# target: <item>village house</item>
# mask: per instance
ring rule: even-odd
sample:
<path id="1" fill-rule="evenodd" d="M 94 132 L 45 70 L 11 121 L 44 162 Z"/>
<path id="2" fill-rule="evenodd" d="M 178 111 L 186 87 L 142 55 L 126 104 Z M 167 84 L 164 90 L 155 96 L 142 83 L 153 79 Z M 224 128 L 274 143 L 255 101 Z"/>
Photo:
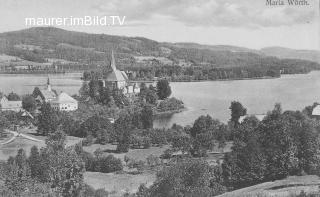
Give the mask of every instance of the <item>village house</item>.
<path id="1" fill-rule="evenodd" d="M 22 101 L 9 101 L 6 96 L 3 96 L 0 101 L 0 105 L 1 111 L 13 111 L 18 112 L 22 111 Z"/>
<path id="2" fill-rule="evenodd" d="M 118 89 L 122 90 L 124 94 L 128 96 L 136 94 L 140 92 L 140 88 L 139 88 L 138 84 L 130 82 L 128 77 L 126 73 L 123 71 L 118 70 L 116 67 L 115 60 L 113 52 L 112 52 L 110 65 L 112 70 L 108 73 L 107 74 L 105 78 L 101 80 L 103 84 L 103 87 L 108 87 L 113 90 L 114 89 Z"/>
<path id="3" fill-rule="evenodd" d="M 63 92 L 61 92 L 55 100 L 50 101 L 51 106 L 56 110 L 61 111 L 74 111 L 78 109 L 78 101 L 73 98 L 67 94 Z"/>
<path id="4" fill-rule="evenodd" d="M 252 116 L 256 117 L 259 121 L 262 121 L 266 116 L 266 114 L 246 114 L 248 115 L 241 116 L 239 119 L 239 123 L 242 123 L 243 122 L 245 118 Z"/>
<path id="5" fill-rule="evenodd" d="M 315 107 L 314 108 L 312 111 L 312 116 L 320 116 L 320 105 L 318 105 Z"/>

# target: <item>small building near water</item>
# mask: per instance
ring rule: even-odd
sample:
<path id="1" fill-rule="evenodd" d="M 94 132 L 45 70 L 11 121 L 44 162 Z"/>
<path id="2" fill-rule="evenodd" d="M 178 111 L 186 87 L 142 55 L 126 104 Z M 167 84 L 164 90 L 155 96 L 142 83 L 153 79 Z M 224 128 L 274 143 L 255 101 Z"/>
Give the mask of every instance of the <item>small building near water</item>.
<path id="1" fill-rule="evenodd" d="M 55 110 L 62 111 L 74 111 L 78 109 L 78 101 L 73 98 L 67 94 L 63 92 L 61 92 L 56 99 L 55 99 L 51 101 L 50 102 L 51 107 L 55 109 Z"/>
<path id="2" fill-rule="evenodd" d="M 313 108 L 312 112 L 312 116 L 320 116 L 320 105 L 317 105 L 317 106 Z"/>
<path id="3" fill-rule="evenodd" d="M 0 107 L 1 111 L 12 111 L 19 112 L 23 109 L 22 106 L 22 101 L 9 101 L 6 96 L 3 96 L 0 101 Z"/>

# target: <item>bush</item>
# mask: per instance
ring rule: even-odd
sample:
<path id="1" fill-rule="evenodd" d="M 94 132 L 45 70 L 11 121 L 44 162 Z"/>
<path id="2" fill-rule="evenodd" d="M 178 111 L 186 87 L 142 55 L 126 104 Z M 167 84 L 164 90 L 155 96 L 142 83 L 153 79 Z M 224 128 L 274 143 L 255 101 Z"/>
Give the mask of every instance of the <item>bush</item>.
<path id="1" fill-rule="evenodd" d="M 159 157 L 162 159 L 170 159 L 172 157 L 173 151 L 172 149 L 168 149 L 164 151 L 164 153 Z"/>
<path id="2" fill-rule="evenodd" d="M 137 148 L 141 148 L 141 147 L 145 148 L 149 148 L 151 145 L 151 140 L 150 138 L 146 136 L 141 136 L 136 134 L 132 136 L 131 139 L 131 143 L 133 147 Z"/>
<path id="3" fill-rule="evenodd" d="M 172 111 L 182 109 L 184 108 L 184 103 L 180 100 L 177 99 L 173 97 L 171 98 L 169 98 L 163 101 L 161 101 L 158 107 L 158 111 L 163 112 L 168 111 Z"/>
<path id="4" fill-rule="evenodd" d="M 82 159 L 85 163 L 86 172 L 87 171 L 95 171 L 96 159 L 93 155 L 87 152 L 83 152 L 82 155 Z"/>
<path id="5" fill-rule="evenodd" d="M 108 155 L 107 157 L 103 157 L 99 158 L 97 162 L 100 167 L 100 172 L 107 173 L 118 171 L 122 170 L 123 168 L 123 167 L 122 163 L 120 159 L 116 158 L 112 155 Z"/>
<path id="6" fill-rule="evenodd" d="M 166 136 L 167 132 L 164 130 L 166 129 L 150 129 L 149 131 L 148 129 L 148 134 L 146 134 L 150 136 L 151 143 L 154 145 L 158 145 L 160 146 L 164 145 L 168 143 L 167 140 L 167 134 Z"/>
<path id="7" fill-rule="evenodd" d="M 88 135 L 83 141 L 82 139 L 82 145 L 85 146 L 89 146 L 93 144 L 94 139 L 92 135 Z"/>
<path id="8" fill-rule="evenodd" d="M 132 160 L 128 163 L 128 167 L 131 168 L 137 168 L 138 171 L 142 171 L 143 170 L 145 166 L 145 162 L 141 160 L 137 161 L 136 160 Z"/>
<path id="9" fill-rule="evenodd" d="M 152 167 L 157 166 L 161 164 L 161 162 L 160 158 L 151 154 L 151 155 L 148 156 L 146 160 L 147 160 L 147 163 L 149 167 Z"/>

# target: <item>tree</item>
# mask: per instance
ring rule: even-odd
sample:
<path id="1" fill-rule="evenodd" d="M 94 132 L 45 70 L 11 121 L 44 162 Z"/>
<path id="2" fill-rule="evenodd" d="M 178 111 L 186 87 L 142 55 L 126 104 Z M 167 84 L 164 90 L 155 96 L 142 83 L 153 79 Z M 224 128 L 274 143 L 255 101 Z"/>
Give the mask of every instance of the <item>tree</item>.
<path id="1" fill-rule="evenodd" d="M 28 163 L 30 167 L 30 169 L 31 177 L 35 179 L 41 180 L 41 178 L 43 170 L 41 164 L 41 160 L 40 153 L 37 146 L 33 146 L 31 149 L 30 155 L 28 159 Z"/>
<path id="2" fill-rule="evenodd" d="M 186 161 L 181 161 L 169 167 L 165 168 L 157 174 L 157 178 L 153 185 L 150 188 L 148 192 L 144 191 L 145 194 L 149 194 L 150 196 L 161 197 L 189 196 L 214 196 L 223 193 L 225 189 L 218 180 L 217 177 L 221 175 L 215 172 L 213 168 L 205 161 L 199 160 L 184 160 Z"/>
<path id="3" fill-rule="evenodd" d="M 0 113 L 0 132 L 2 132 L 4 128 L 8 127 L 10 124 L 10 123 L 6 116 L 2 113 Z"/>
<path id="4" fill-rule="evenodd" d="M 5 167 L 5 184 L 7 188 L 14 192 L 16 196 L 19 196 L 27 187 L 28 182 L 30 178 L 30 170 L 27 161 L 26 155 L 23 149 L 19 149 L 17 154 L 15 158 L 9 158 Z"/>
<path id="5" fill-rule="evenodd" d="M 99 95 L 99 103 L 106 105 L 110 102 L 111 98 L 110 99 L 111 95 L 111 90 L 110 92 L 109 88 L 100 86 L 99 93 L 100 97 Z"/>
<path id="6" fill-rule="evenodd" d="M 119 108 L 126 106 L 130 103 L 129 102 L 128 98 L 124 95 L 122 90 L 118 89 L 114 89 L 112 93 L 113 98 L 116 104 Z"/>
<path id="7" fill-rule="evenodd" d="M 317 121 L 313 121 L 306 115 L 302 112 L 296 111 L 295 112 L 291 111 L 287 111 L 283 113 L 285 121 L 289 126 L 290 133 L 297 150 L 296 156 L 299 160 L 298 167 L 298 173 L 301 174 L 306 173 L 310 174 L 314 173 L 314 172 L 317 167 L 319 160 L 317 155 L 319 148 L 319 143 L 318 136 L 319 138 L 319 133 L 316 128 L 318 124 Z"/>
<path id="8" fill-rule="evenodd" d="M 298 168 L 297 147 L 293 140 L 292 129 L 289 122 L 286 120 L 285 116 L 283 116 L 280 104 L 276 104 L 274 109 L 270 112 L 258 126 L 257 131 L 260 135 L 258 141 L 264 153 L 267 163 L 266 176 L 265 174 L 267 180 L 274 180 L 284 178 L 289 175 L 295 172 Z"/>
<path id="9" fill-rule="evenodd" d="M 87 100 L 90 96 L 90 88 L 88 83 L 87 82 L 83 82 L 83 83 L 79 91 L 79 93 L 81 100 Z"/>
<path id="10" fill-rule="evenodd" d="M 190 133 L 192 138 L 193 138 L 193 145 L 192 152 L 190 152 L 194 155 L 202 156 L 206 155 L 206 151 L 213 148 L 215 144 L 216 137 L 215 132 L 220 129 L 221 123 L 217 120 L 213 120 L 211 116 L 207 115 L 208 116 L 200 116 L 194 123 Z"/>
<path id="11" fill-rule="evenodd" d="M 80 121 L 78 121 L 69 116 L 62 116 L 61 121 L 61 129 L 68 135 L 74 136 L 78 137 L 80 133 Z"/>
<path id="12" fill-rule="evenodd" d="M 114 128 L 109 119 L 101 115 L 97 115 L 97 114 L 89 118 L 84 122 L 80 125 L 80 128 L 78 133 L 78 137 L 87 137 L 88 135 L 92 135 L 92 136 L 97 138 L 97 143 L 101 143 L 103 144 L 109 142 L 114 131 Z"/>
<path id="13" fill-rule="evenodd" d="M 132 122 L 132 118 L 129 114 L 125 114 L 121 116 L 115 121 L 115 129 L 117 132 L 117 140 L 118 142 L 117 151 L 122 152 L 128 152 L 130 146 L 131 130 L 133 129 Z"/>
<path id="14" fill-rule="evenodd" d="M 159 112 L 160 111 L 172 111 L 179 110 L 184 108 L 184 105 L 182 101 L 177 99 L 174 97 L 170 98 L 169 98 L 165 100 L 161 101 L 157 108 Z"/>
<path id="15" fill-rule="evenodd" d="M 151 106 L 149 105 L 145 105 L 142 110 L 141 113 L 141 117 L 143 128 L 146 129 L 153 128 L 153 111 Z"/>
<path id="16" fill-rule="evenodd" d="M 43 161 L 45 173 L 47 181 L 51 184 L 51 188 L 53 188 L 55 192 L 61 196 L 80 196 L 80 195 L 84 188 L 83 175 L 85 170 L 85 166 L 80 156 L 76 152 L 73 147 L 65 147 L 65 141 L 66 137 L 64 133 L 58 130 L 56 133 L 50 134 L 46 141 L 46 147 L 42 150 L 41 155 Z"/>
<path id="17" fill-rule="evenodd" d="M 123 168 L 121 160 L 117 158 L 112 155 L 108 155 L 107 157 L 100 157 L 97 162 L 98 162 L 100 167 L 100 171 L 98 172 L 107 173 L 108 173 L 122 170 Z"/>
<path id="18" fill-rule="evenodd" d="M 192 146 L 192 141 L 189 135 L 183 132 L 180 133 L 176 132 L 172 139 L 171 145 L 172 143 L 172 148 L 176 151 L 180 151 L 183 153 L 181 154 L 187 153 L 191 150 Z"/>
<path id="19" fill-rule="evenodd" d="M 8 94 L 7 99 L 10 101 L 20 101 L 21 100 L 19 95 L 15 93 L 12 92 Z"/>
<path id="20" fill-rule="evenodd" d="M 38 122 L 38 126 L 37 133 L 44 135 L 48 135 L 49 133 L 53 133 L 57 130 L 58 126 L 58 117 L 55 111 L 51 107 L 49 103 L 43 103 L 41 107 L 41 113 L 38 118 L 39 124 Z"/>
<path id="21" fill-rule="evenodd" d="M 23 109 L 28 110 L 26 111 L 33 112 L 36 108 L 36 101 L 34 97 L 30 95 L 26 95 L 28 96 L 23 97 L 22 101 L 22 105 Z"/>
<path id="22" fill-rule="evenodd" d="M 246 115 L 247 111 L 240 102 L 234 101 L 230 103 L 232 104 L 231 105 L 229 109 L 231 110 L 231 118 L 230 120 L 235 124 L 233 125 L 238 125 L 239 123 L 239 121 L 240 117 Z"/>
<path id="23" fill-rule="evenodd" d="M 96 101 L 100 99 L 99 98 L 100 94 L 99 95 L 100 86 L 99 81 L 95 79 L 94 79 L 90 80 L 90 81 L 88 85 L 89 85 L 89 93 L 90 97 L 96 100 Z"/>
<path id="24" fill-rule="evenodd" d="M 237 189 L 257 184 L 263 182 L 265 178 L 266 168 L 267 168 L 266 159 L 258 141 L 258 136 L 254 134 L 247 139 L 246 138 L 246 142 L 236 139 L 233 147 L 232 152 L 225 154 L 224 161 L 222 165 L 223 171 L 224 181 L 227 186 L 232 189 Z"/>
<path id="25" fill-rule="evenodd" d="M 150 86 L 150 88 L 146 87 L 145 85 L 143 82 L 144 86 L 143 84 L 140 88 L 140 92 L 139 96 L 143 99 L 145 99 L 146 102 L 150 104 L 155 105 L 157 103 L 158 97 L 157 93 L 156 92 L 153 87 L 154 86 Z"/>
<path id="26" fill-rule="evenodd" d="M 169 97 L 171 94 L 171 88 L 168 81 L 164 79 L 163 80 L 159 80 L 157 83 L 157 88 L 156 86 L 157 92 L 158 98 L 162 100 Z"/>

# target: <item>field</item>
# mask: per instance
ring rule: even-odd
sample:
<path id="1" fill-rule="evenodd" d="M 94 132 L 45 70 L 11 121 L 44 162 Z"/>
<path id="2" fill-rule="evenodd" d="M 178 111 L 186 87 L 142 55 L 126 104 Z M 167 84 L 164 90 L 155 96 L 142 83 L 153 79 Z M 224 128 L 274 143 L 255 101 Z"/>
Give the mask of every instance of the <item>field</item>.
<path id="1" fill-rule="evenodd" d="M 110 196 L 121 196 L 123 193 L 128 192 L 132 193 L 137 191 L 139 185 L 143 183 L 150 187 L 156 178 L 156 170 L 144 170 L 142 173 L 134 175 L 128 172 L 132 171 L 127 166 L 124 166 L 124 172 L 112 173 L 85 172 L 84 177 L 85 182 L 96 189 L 103 188 L 112 193 Z M 116 145 L 112 144 L 107 144 L 103 145 L 97 144 L 83 147 L 85 151 L 93 154 L 96 149 L 100 148 L 105 156 L 111 154 L 122 160 L 125 165 L 124 158 L 126 156 L 133 160 L 140 161 L 146 161 L 147 157 L 151 155 L 159 157 L 169 147 L 168 145 L 160 147 L 151 147 L 147 149 L 131 149 L 126 153 L 116 153 Z M 15 156 L 19 148 L 23 148 L 28 156 L 32 146 L 36 145 L 40 148 L 45 146 L 45 137 L 36 135 L 36 128 L 24 128 L 19 130 L 22 133 L 37 139 L 42 140 L 42 142 L 37 142 L 26 139 L 22 137 L 18 137 L 11 143 L 0 146 L 0 160 L 6 160 L 11 156 Z M 219 151 L 229 152 L 233 143 L 227 142 L 225 149 L 216 149 L 211 152 L 206 159 L 210 163 L 214 163 L 223 157 L 223 153 Z M 67 146 L 73 145 L 79 142 L 82 138 L 67 136 Z M 6 138 L 1 140 L 0 142 L 5 142 L 13 136 L 9 134 Z"/>
<path id="2" fill-rule="evenodd" d="M 109 196 L 121 196 L 122 193 L 128 192 L 132 193 L 136 192 L 140 184 L 144 183 L 148 186 L 149 186 L 155 181 L 156 177 L 155 172 L 149 171 L 143 172 L 145 173 L 135 175 L 125 174 L 106 173 L 90 172 L 86 172 L 84 175 L 84 181 L 96 189 L 103 188 L 112 193 L 113 194 Z"/>
<path id="3" fill-rule="evenodd" d="M 156 172 L 147 170 L 140 174 L 133 175 L 125 172 L 117 173 L 110 173 L 88 172 L 84 173 L 84 181 L 96 189 L 100 188 L 104 188 L 113 194 L 109 196 L 119 196 L 126 192 L 134 192 L 138 189 L 139 185 L 143 183 L 149 186 L 153 183 L 156 177 Z M 11 156 L 15 156 L 18 149 L 23 148 L 28 156 L 32 146 L 36 145 L 40 148 L 45 146 L 45 137 L 36 135 L 36 128 L 24 128 L 20 130 L 20 132 L 27 135 L 37 139 L 42 140 L 42 142 L 37 142 L 20 137 L 16 137 L 14 141 L 8 144 L 2 145 L 0 147 L 0 160 L 7 160 Z M 136 160 L 143 160 L 145 161 L 148 156 L 152 154 L 156 156 L 160 156 L 169 146 L 157 147 L 152 147 L 148 149 L 130 149 L 128 153 L 115 153 L 116 145 L 108 144 L 104 145 L 94 144 L 93 145 L 85 147 L 84 148 L 85 151 L 92 153 L 99 148 L 104 152 L 104 155 L 108 155 L 111 154 L 120 159 L 124 162 L 124 156 L 126 155 L 130 158 Z M 67 136 L 67 146 L 73 145 L 79 142 L 82 138 Z M 9 134 L 5 139 L 1 139 L 1 143 L 9 140 L 13 135 Z M 127 170 L 127 167 L 124 168 Z"/>
<path id="4" fill-rule="evenodd" d="M 320 180 L 318 176 L 312 175 L 307 176 L 292 176 L 282 180 L 278 180 L 273 182 L 267 182 L 253 186 L 237 190 L 220 195 L 219 197 L 289 197 L 299 195 L 302 190 L 308 194 L 313 193 L 319 192 Z"/>
<path id="5" fill-rule="evenodd" d="M 16 139 L 10 143 L 4 145 L 0 145 L 0 160 L 7 160 L 10 156 L 14 156 L 17 154 L 17 150 L 21 148 L 25 150 L 27 155 L 29 155 L 30 150 L 32 146 L 37 146 L 40 150 L 40 148 L 45 146 L 45 136 L 40 136 L 36 135 L 36 129 L 34 128 L 24 128 L 20 130 L 20 132 L 29 136 L 35 138 L 39 140 L 42 140 L 42 142 L 38 142 L 26 139 L 23 137 L 16 137 Z M 67 136 L 67 146 L 69 146 L 73 145 L 77 143 L 82 139 L 80 138 L 69 136 Z M 0 143 L 2 143 L 9 140 L 12 136 L 10 133 L 5 139 L 1 139 Z"/>
<path id="6" fill-rule="evenodd" d="M 160 156 L 165 150 L 169 148 L 169 146 L 157 147 L 151 147 L 147 149 L 128 149 L 130 150 L 126 153 L 116 153 L 116 145 L 109 144 L 103 145 L 97 144 L 93 144 L 93 145 L 85 147 L 84 148 L 85 151 L 93 154 L 95 150 L 99 148 L 103 151 L 105 156 L 109 155 L 110 154 L 114 155 L 114 156 L 123 160 L 124 156 L 126 156 L 130 158 L 131 159 L 139 161 L 140 160 L 146 160 L 146 159 L 149 155 Z"/>

